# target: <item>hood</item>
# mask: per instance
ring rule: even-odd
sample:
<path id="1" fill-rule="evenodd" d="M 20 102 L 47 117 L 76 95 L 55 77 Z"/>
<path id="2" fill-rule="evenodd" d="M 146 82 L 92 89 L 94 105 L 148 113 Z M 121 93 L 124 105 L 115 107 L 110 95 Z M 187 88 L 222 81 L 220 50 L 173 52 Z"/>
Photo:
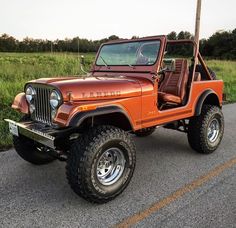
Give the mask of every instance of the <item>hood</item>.
<path id="1" fill-rule="evenodd" d="M 35 80 L 30 82 L 33 83 L 46 84 L 51 85 L 59 89 L 63 96 L 63 100 L 67 101 L 69 97 L 69 93 L 71 94 L 73 101 L 92 100 L 96 100 L 100 99 L 104 100 L 109 99 L 115 99 L 133 97 L 137 96 L 141 96 L 141 86 L 138 79 L 123 76 L 117 77 L 98 76 L 100 77 L 79 77 L 81 78 L 76 77 L 56 78 L 44 78 Z"/>

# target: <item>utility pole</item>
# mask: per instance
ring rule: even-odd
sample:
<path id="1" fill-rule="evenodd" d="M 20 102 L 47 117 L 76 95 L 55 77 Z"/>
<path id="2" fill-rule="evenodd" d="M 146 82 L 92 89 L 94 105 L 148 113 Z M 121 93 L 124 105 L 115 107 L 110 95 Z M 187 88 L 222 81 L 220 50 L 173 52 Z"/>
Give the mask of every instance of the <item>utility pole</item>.
<path id="1" fill-rule="evenodd" d="M 199 52 L 199 44 L 200 30 L 201 14 L 201 6 L 202 0 L 197 0 L 197 5 L 196 16 L 195 31 L 195 41 L 197 45 L 197 50 L 195 51 Z"/>
<path id="2" fill-rule="evenodd" d="M 207 67 L 202 59 L 201 55 L 200 58 L 200 60 L 198 55 L 199 53 L 199 45 L 200 47 L 199 43 L 200 31 L 201 13 L 201 10 L 202 0 L 197 0 L 196 18 L 195 29 L 195 41 L 197 45 L 197 47 L 195 53 L 195 64 L 194 68 L 195 70 L 196 64 L 198 64 L 198 59 L 199 59 L 201 63 L 201 65 L 203 65 L 206 70 L 205 70 L 209 79 L 211 80 L 213 79 Z"/>

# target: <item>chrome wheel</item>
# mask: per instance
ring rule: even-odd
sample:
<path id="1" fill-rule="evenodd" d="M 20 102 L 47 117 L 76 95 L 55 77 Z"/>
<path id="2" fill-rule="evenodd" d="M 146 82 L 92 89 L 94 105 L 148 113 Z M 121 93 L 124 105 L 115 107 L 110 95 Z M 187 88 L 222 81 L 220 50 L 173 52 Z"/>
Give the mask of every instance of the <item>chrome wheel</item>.
<path id="1" fill-rule="evenodd" d="M 110 148 L 104 152 L 99 159 L 97 165 L 97 177 L 100 183 L 104 185 L 111 185 L 115 183 L 121 176 L 123 173 L 125 167 L 125 163 L 126 161 L 124 157 L 123 153 L 120 149 L 116 148 Z"/>
<path id="2" fill-rule="evenodd" d="M 210 143 L 214 143 L 217 139 L 219 135 L 220 129 L 220 124 L 218 119 L 213 119 L 210 123 L 208 127 L 207 136 Z"/>

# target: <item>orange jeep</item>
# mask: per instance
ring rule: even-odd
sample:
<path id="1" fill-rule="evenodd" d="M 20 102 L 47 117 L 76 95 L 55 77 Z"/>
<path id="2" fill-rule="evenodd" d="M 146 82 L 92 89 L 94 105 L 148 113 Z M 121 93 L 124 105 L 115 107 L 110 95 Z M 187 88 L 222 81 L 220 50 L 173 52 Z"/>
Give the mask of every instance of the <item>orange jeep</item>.
<path id="1" fill-rule="evenodd" d="M 166 36 L 155 36 L 137 39 L 113 41 L 102 45 L 99 50 L 94 64 L 89 75 L 80 77 L 44 78 L 31 81 L 25 84 L 24 92 L 17 95 L 11 107 L 25 115 L 19 122 L 7 119 L 10 131 L 13 135 L 13 142 L 17 153 L 25 160 L 31 163 L 39 165 L 51 162 L 55 159 L 66 160 L 66 171 L 67 178 L 71 187 L 78 195 L 91 202 L 104 203 L 116 197 L 126 188 L 132 177 L 135 166 L 135 145 L 131 134 L 141 137 L 150 135 L 159 126 L 187 133 L 188 140 L 191 148 L 200 153 L 207 154 L 214 152 L 222 140 L 224 129 L 224 120 L 222 112 L 222 102 L 223 80 L 216 80 L 215 75 L 205 64 L 198 50 L 196 43 L 190 40 L 168 41 Z"/>

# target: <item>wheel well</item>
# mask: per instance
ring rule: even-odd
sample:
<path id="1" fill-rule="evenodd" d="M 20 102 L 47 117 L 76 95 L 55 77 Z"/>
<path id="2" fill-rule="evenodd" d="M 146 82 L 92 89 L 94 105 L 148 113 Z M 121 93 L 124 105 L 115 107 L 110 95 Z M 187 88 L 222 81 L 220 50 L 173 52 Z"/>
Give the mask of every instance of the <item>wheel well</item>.
<path id="1" fill-rule="evenodd" d="M 195 111 L 195 115 L 197 116 L 201 114 L 202 106 L 206 104 L 214 105 L 220 107 L 221 107 L 218 96 L 212 91 L 208 90 L 209 91 L 205 91 L 200 97 L 197 103 Z"/>
<path id="2" fill-rule="evenodd" d="M 220 107 L 220 105 L 219 100 L 216 94 L 212 93 L 210 94 L 206 97 L 206 98 L 203 103 L 203 106 L 205 104 L 209 104 L 214 105 Z"/>
<path id="3" fill-rule="evenodd" d="M 110 125 L 121 128 L 122 129 L 126 131 L 128 131 L 133 130 L 132 126 L 129 120 L 124 114 L 119 112 L 115 112 L 115 113 L 104 114 L 96 116 L 89 117 L 87 118 L 81 123 L 80 128 L 85 128 L 98 125 Z"/>

